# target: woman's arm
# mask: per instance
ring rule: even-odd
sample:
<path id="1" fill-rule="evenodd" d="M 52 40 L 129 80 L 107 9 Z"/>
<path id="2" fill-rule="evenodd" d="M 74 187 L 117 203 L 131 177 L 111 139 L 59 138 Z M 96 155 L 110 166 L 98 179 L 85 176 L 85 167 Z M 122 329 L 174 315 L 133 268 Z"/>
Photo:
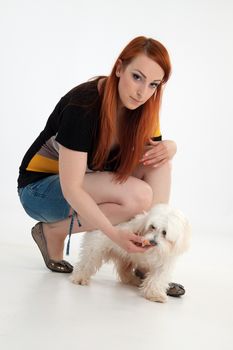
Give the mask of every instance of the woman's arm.
<path id="1" fill-rule="evenodd" d="M 134 253 L 139 252 L 143 252 L 146 250 L 151 248 L 147 247 L 136 246 L 135 243 L 139 243 L 142 244 L 143 239 L 130 230 L 122 229 L 113 226 L 106 216 L 102 212 L 91 196 L 82 188 L 87 162 L 87 152 L 73 151 L 60 145 L 59 150 L 59 170 L 61 186 L 64 196 L 74 210 L 88 222 L 91 222 L 93 226 L 100 230 L 104 233 L 113 241 L 128 252 Z"/>
<path id="2" fill-rule="evenodd" d="M 98 206 L 90 195 L 82 188 L 84 176 L 86 171 L 87 159 L 87 153 L 85 152 L 74 151 L 67 148 L 59 144 L 59 172 L 62 191 L 64 196 L 74 210 L 82 217 L 88 222 L 91 222 L 94 227 L 96 227 L 105 233 L 110 238 L 116 234 L 116 229 L 101 211 Z"/>

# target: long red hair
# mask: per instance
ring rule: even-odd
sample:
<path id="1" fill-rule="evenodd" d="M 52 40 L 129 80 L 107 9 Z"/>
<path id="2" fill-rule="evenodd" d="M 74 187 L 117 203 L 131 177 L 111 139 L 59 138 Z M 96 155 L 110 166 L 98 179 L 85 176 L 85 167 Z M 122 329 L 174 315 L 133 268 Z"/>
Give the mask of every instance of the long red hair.
<path id="1" fill-rule="evenodd" d="M 111 141 L 113 137 L 116 133 L 115 126 L 117 115 L 118 87 L 118 77 L 115 75 L 119 58 L 122 61 L 124 68 L 139 54 L 143 53 L 160 65 L 164 72 L 164 76 L 162 81 L 158 86 L 156 90 L 156 94 L 153 94 L 147 102 L 134 110 L 127 110 L 127 118 L 122 118 L 122 123 L 119 127 L 120 132 L 118 138 L 120 148 L 117 157 L 119 166 L 114 174 L 115 181 L 120 183 L 125 182 L 130 175 L 137 166 L 143 153 L 144 146 L 157 128 L 159 120 L 159 112 L 161 101 L 161 94 L 162 84 L 165 84 L 169 78 L 171 71 L 171 66 L 168 52 L 164 46 L 159 42 L 151 38 L 147 38 L 143 36 L 139 36 L 132 40 L 122 51 L 116 61 L 110 74 L 106 79 L 101 90 L 102 101 L 100 113 L 100 136 L 98 146 L 94 155 L 93 164 L 94 168 L 99 169 L 103 169 L 103 165 L 107 158 Z"/>

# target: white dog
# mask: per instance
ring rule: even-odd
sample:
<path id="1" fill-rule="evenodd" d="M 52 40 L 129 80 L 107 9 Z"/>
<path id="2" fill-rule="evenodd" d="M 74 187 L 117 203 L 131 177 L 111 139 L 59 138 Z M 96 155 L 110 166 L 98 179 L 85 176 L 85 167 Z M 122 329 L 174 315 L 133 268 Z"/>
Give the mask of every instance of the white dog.
<path id="1" fill-rule="evenodd" d="M 188 249 L 191 233 L 190 224 L 181 211 L 172 208 L 166 204 L 156 204 L 150 211 L 137 215 L 130 221 L 116 225 L 120 228 L 133 230 L 131 231 L 143 237 L 154 246 L 142 253 L 128 253 L 116 244 L 99 230 L 93 231 L 85 234 L 82 244 L 81 255 L 79 261 L 75 264 L 73 272 L 69 279 L 75 284 L 88 285 L 91 276 L 95 274 L 104 262 L 113 261 L 120 279 L 124 283 L 137 285 L 144 297 L 152 301 L 161 302 L 167 302 L 167 297 L 166 290 L 168 289 L 171 278 L 171 272 L 175 261 L 178 256 Z M 136 268 L 145 274 L 145 279 L 142 280 L 134 274 Z"/>

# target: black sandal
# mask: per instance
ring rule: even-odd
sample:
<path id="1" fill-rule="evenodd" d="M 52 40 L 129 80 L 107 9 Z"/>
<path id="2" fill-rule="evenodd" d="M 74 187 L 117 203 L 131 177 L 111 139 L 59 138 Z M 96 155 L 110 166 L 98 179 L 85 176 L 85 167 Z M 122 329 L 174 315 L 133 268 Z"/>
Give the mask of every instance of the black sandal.
<path id="1" fill-rule="evenodd" d="M 179 297 L 185 294 L 185 290 L 184 286 L 181 286 L 183 285 L 177 283 L 171 282 L 170 284 L 169 282 L 169 287 L 166 292 L 167 295 L 170 296 L 175 297 Z"/>
<path id="2" fill-rule="evenodd" d="M 53 260 L 49 258 L 47 247 L 47 243 L 43 232 L 42 224 L 43 223 L 39 222 L 32 228 L 31 232 L 32 236 L 38 247 L 39 248 L 42 255 L 47 268 L 54 272 L 67 273 L 71 273 L 73 270 L 73 266 L 68 262 L 64 260 L 58 261 Z"/>
<path id="3" fill-rule="evenodd" d="M 185 294 L 185 289 L 182 285 L 177 283 L 171 282 L 170 284 L 169 282 L 169 287 L 166 292 L 167 295 L 170 296 L 175 297 L 179 297 Z M 145 274 L 141 271 L 137 269 L 136 268 L 134 272 L 135 276 L 136 276 L 143 280 L 145 278 Z"/>

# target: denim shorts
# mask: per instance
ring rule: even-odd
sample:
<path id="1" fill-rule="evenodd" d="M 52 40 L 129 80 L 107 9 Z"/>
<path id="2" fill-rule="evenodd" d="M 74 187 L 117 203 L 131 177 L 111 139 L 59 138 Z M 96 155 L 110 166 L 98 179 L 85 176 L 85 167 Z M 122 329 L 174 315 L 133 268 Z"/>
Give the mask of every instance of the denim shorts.
<path id="1" fill-rule="evenodd" d="M 70 207 L 69 203 L 65 199 L 62 192 L 59 177 L 59 175 L 53 175 L 37 181 L 26 186 L 22 188 L 18 188 L 18 192 L 21 203 L 24 209 L 29 216 L 38 221 L 45 222 L 49 222 L 47 223 L 63 220 L 69 217 Z"/>

